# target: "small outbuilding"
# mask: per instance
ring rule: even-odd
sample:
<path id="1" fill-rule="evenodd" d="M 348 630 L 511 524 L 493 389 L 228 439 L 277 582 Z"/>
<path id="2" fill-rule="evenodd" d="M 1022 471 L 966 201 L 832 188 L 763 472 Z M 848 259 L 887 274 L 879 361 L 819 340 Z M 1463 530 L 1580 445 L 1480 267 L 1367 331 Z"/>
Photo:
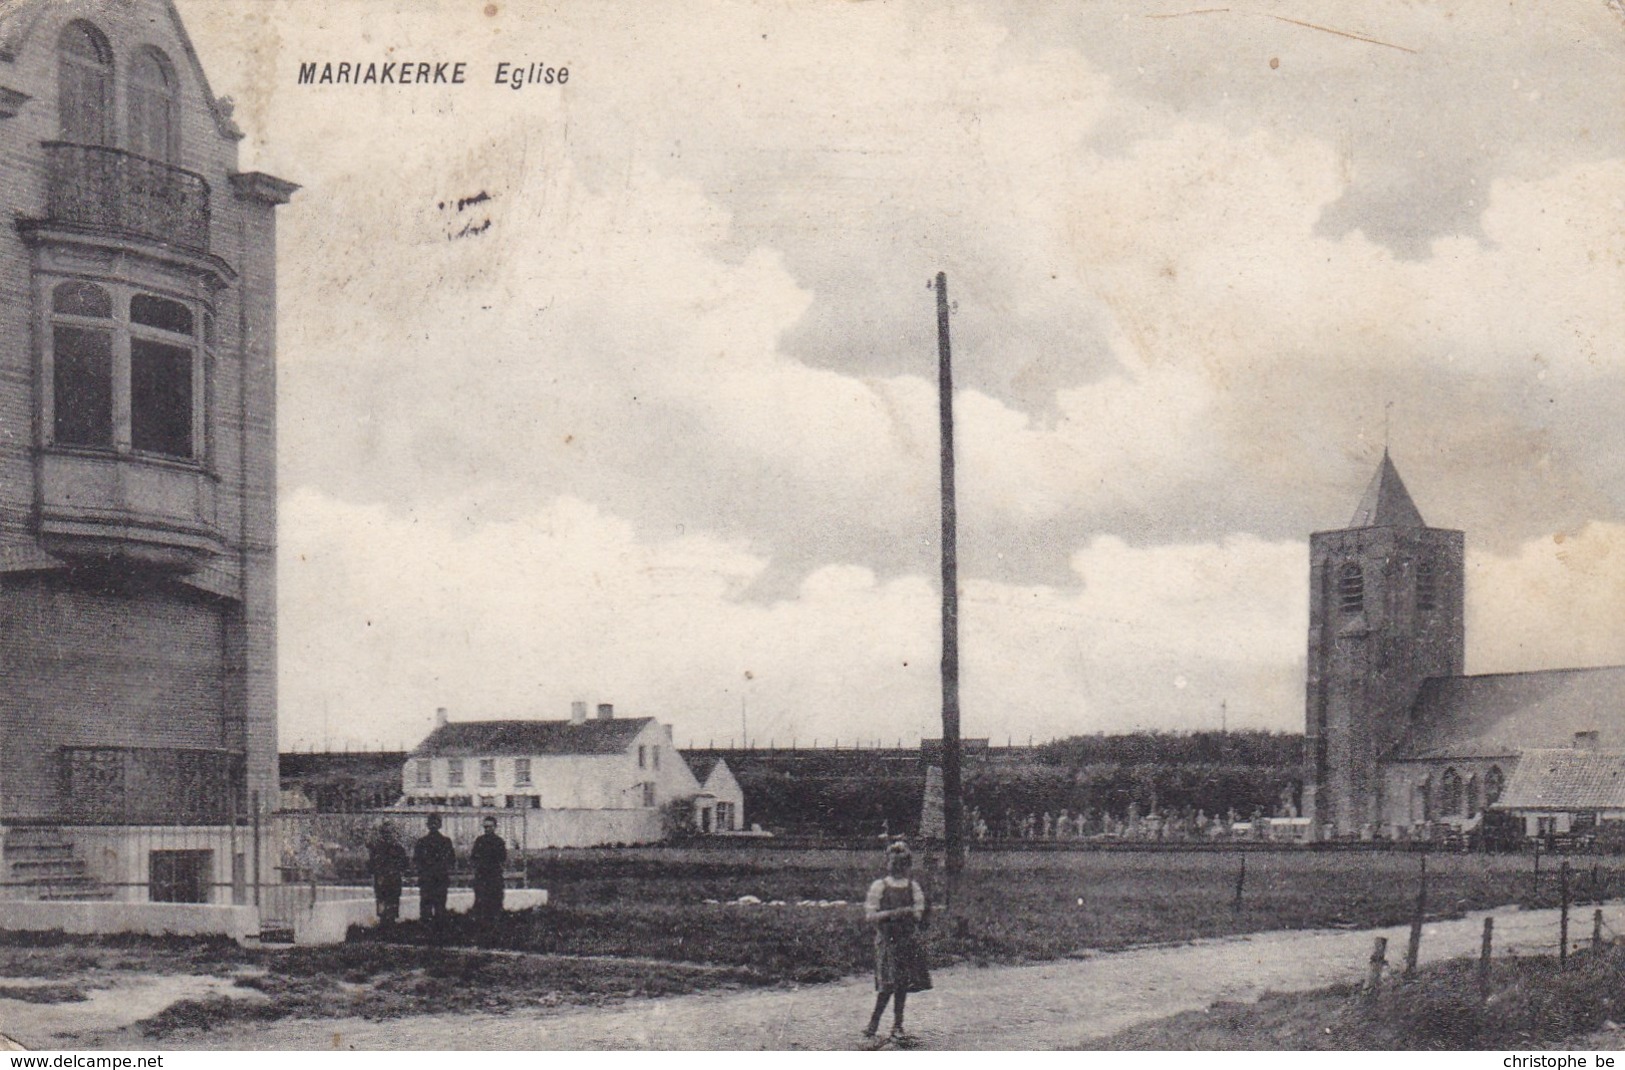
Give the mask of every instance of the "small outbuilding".
<path id="1" fill-rule="evenodd" d="M 744 796 L 742 788 L 724 759 L 718 755 L 686 758 L 688 766 L 699 783 L 701 790 L 695 801 L 695 823 L 697 830 L 703 834 L 717 834 L 744 831 Z"/>

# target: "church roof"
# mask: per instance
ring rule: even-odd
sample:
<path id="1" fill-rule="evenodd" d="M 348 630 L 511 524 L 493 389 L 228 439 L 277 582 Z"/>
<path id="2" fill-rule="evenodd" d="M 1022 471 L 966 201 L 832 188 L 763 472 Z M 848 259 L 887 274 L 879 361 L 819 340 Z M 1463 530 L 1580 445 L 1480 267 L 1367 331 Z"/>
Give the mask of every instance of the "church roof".
<path id="1" fill-rule="evenodd" d="M 1424 682 L 1411 712 L 1411 727 L 1389 756 L 1392 760 L 1515 755 L 1536 748 L 1571 747 L 1577 732 L 1596 732 L 1596 744 L 1600 749 L 1625 751 L 1625 666 L 1431 678 Z"/>
<path id="2" fill-rule="evenodd" d="M 1494 805 L 1496 809 L 1543 810 L 1625 810 L 1625 753 L 1569 748 L 1530 750 L 1523 755 L 1500 797 Z"/>
<path id="3" fill-rule="evenodd" d="M 1426 525 L 1385 449 L 1379 467 L 1363 496 L 1349 525 L 1350 529 L 1373 527 L 1425 527 Z"/>

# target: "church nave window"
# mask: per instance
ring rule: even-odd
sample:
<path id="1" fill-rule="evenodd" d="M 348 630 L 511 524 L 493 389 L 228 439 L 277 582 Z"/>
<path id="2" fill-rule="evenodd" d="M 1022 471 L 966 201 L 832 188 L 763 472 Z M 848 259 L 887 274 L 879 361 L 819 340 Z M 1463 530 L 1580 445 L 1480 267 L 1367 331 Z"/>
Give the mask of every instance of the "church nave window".
<path id="1" fill-rule="evenodd" d="M 1504 788 L 1504 775 L 1498 766 L 1492 766 L 1485 775 L 1484 782 L 1484 803 L 1486 807 L 1492 805 L 1499 800 Z"/>
<path id="2" fill-rule="evenodd" d="M 1462 811 L 1463 795 L 1463 784 L 1459 773 L 1453 768 L 1447 768 L 1441 779 L 1440 806 L 1440 815 L 1448 817 L 1460 815 Z"/>

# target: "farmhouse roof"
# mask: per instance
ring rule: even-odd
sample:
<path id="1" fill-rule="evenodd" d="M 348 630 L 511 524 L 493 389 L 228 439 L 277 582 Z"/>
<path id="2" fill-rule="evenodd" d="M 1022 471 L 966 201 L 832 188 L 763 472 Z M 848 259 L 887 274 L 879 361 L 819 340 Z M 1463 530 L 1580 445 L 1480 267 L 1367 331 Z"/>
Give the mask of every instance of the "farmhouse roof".
<path id="1" fill-rule="evenodd" d="M 720 756 L 691 756 L 685 755 L 684 759 L 696 779 L 703 785 L 714 769 L 723 762 Z"/>
<path id="2" fill-rule="evenodd" d="M 1426 527 L 1425 523 L 1385 449 L 1377 471 L 1365 492 L 1349 525 L 1351 529 L 1388 526 L 1401 527 Z"/>
<path id="3" fill-rule="evenodd" d="M 1596 749 L 1625 752 L 1625 666 L 1431 678 L 1423 684 L 1412 710 L 1412 725 L 1390 756 L 1395 759 L 1506 756 L 1538 748 L 1570 747 L 1577 733 L 1594 732 Z"/>
<path id="4" fill-rule="evenodd" d="M 1502 810 L 1625 810 L 1625 753 L 1566 748 L 1529 750 L 1523 755 L 1495 807 Z"/>
<path id="5" fill-rule="evenodd" d="M 489 755 L 521 756 L 618 754 L 626 750 L 654 717 L 595 719 L 576 724 L 566 720 L 507 720 L 452 722 L 438 727 L 411 753 L 415 757 L 465 757 Z"/>

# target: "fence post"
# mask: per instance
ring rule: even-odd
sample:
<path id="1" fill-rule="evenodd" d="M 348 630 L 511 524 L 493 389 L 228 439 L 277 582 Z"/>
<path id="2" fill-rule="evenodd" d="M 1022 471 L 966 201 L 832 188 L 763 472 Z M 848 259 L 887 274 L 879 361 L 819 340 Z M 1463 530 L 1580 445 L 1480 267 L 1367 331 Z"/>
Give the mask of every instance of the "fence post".
<path id="1" fill-rule="evenodd" d="M 1570 901 L 1569 872 L 1569 864 L 1566 858 L 1560 865 L 1560 937 L 1559 958 L 1560 968 L 1566 967 L 1568 950 L 1568 928 Z"/>
<path id="2" fill-rule="evenodd" d="M 1246 869 L 1246 856 L 1244 852 L 1241 856 L 1241 861 L 1235 888 L 1233 904 L 1233 910 L 1238 912 L 1242 909 Z"/>
<path id="3" fill-rule="evenodd" d="M 1426 851 L 1421 854 L 1420 877 L 1415 913 L 1411 928 L 1404 975 L 1407 979 L 1414 977 L 1416 973 L 1422 934 L 1426 900 L 1427 882 Z"/>
<path id="4" fill-rule="evenodd" d="M 254 854 L 252 867 L 254 887 L 253 900 L 255 908 L 261 907 L 261 897 L 262 875 L 261 869 L 262 849 L 262 834 L 260 800 L 260 793 L 256 790 L 251 793 L 253 850 Z"/>
<path id="5" fill-rule="evenodd" d="M 1594 910 L 1593 917 L 1592 949 L 1594 952 L 1600 950 L 1602 943 L 1602 910 L 1598 908 Z"/>
<path id="6" fill-rule="evenodd" d="M 1490 989 L 1492 952 L 1493 917 L 1487 917 L 1484 921 L 1478 976 L 1479 994 L 1481 1002 L 1487 1001 Z"/>
<path id="7" fill-rule="evenodd" d="M 1368 976 L 1365 985 L 1365 995 L 1368 1000 L 1375 1001 L 1379 994 L 1383 969 L 1386 963 L 1385 955 L 1387 939 L 1379 936 L 1375 938 L 1373 948 L 1369 962 Z"/>

